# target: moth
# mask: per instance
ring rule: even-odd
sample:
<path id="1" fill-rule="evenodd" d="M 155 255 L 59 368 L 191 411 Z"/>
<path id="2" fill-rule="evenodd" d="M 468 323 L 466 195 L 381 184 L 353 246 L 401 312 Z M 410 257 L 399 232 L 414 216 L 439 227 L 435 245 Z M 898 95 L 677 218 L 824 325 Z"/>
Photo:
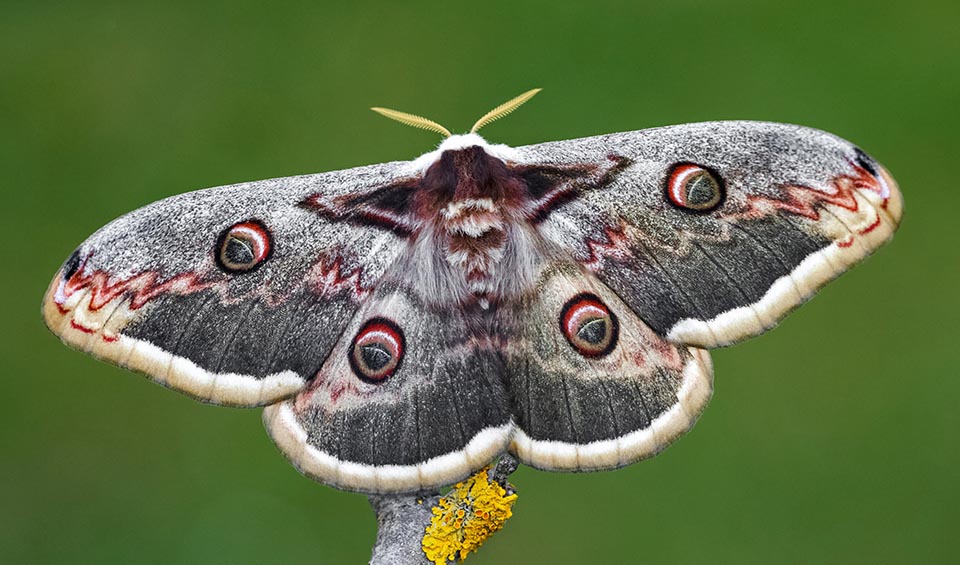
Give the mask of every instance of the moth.
<path id="1" fill-rule="evenodd" d="M 696 123 L 516 147 L 487 143 L 476 130 L 510 112 L 535 94 L 534 89 L 488 112 L 467 134 L 454 135 L 434 121 L 393 110 L 374 109 L 407 124 L 441 133 L 439 148 L 417 158 L 332 172 L 223 186 L 170 197 L 125 215 L 97 231 L 69 256 L 50 284 L 41 307 L 47 326 L 68 344 L 204 402 L 239 407 L 266 406 L 262 418 L 275 444 L 303 474 L 338 488 L 369 493 L 415 492 L 453 484 L 508 452 L 529 466 L 562 472 L 619 468 L 658 453 L 691 427 L 713 394 L 710 350 L 765 332 L 825 284 L 891 238 L 902 216 L 902 198 L 888 171 L 854 145 L 826 132 L 792 125 L 743 121 Z"/>

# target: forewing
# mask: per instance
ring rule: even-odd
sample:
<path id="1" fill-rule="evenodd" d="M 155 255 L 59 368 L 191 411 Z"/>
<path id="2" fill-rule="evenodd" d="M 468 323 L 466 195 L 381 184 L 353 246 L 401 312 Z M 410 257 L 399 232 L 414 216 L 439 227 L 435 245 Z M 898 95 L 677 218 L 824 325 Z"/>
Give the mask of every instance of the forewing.
<path id="1" fill-rule="evenodd" d="M 507 344 L 507 373 L 516 429 L 510 449 L 522 462 L 545 470 L 580 471 L 617 468 L 660 452 L 692 426 L 712 394 L 712 365 L 707 351 L 669 343 L 646 326 L 622 300 L 577 264 L 558 264 L 546 270 L 536 288 L 514 313 L 504 313 L 519 322 L 514 338 Z M 575 338 L 578 327 L 588 341 Z M 589 326 L 599 321 L 603 327 Z M 610 316 L 597 315 L 605 310 Z"/>
<path id="2" fill-rule="evenodd" d="M 901 217 L 902 204 L 898 188 L 886 170 L 853 145 L 828 133 L 798 126 L 753 122 L 715 122 L 683 125 L 522 147 L 517 149 L 521 163 L 566 167 L 619 165 L 604 180 L 564 196 L 539 224 L 542 235 L 566 250 L 613 291 L 657 333 L 675 342 L 708 348 L 727 345 L 763 332 L 828 282 L 892 237 Z M 668 179 L 677 166 L 689 162 L 717 173 L 726 192 L 714 210 L 698 211 L 676 206 L 669 198 Z"/>
<path id="3" fill-rule="evenodd" d="M 100 358 L 143 373 L 160 383 L 207 402 L 245 406 L 268 404 L 297 392 L 317 371 L 367 294 L 405 246 L 401 235 L 389 230 L 359 225 L 318 210 L 317 203 L 360 195 L 403 177 L 400 163 L 391 163 L 328 173 L 277 179 L 207 189 L 168 198 L 125 215 L 95 233 L 75 251 L 54 278 L 42 304 L 46 325 L 67 343 Z M 243 244 L 233 241 L 223 256 L 225 237 L 238 232 Z M 223 266 L 246 262 L 250 269 L 232 271 Z"/>
<path id="4" fill-rule="evenodd" d="M 434 489 L 457 482 L 481 468 L 505 450 L 513 429 L 503 378 L 503 361 L 500 352 L 474 323 L 477 318 L 459 309 L 441 312 L 423 303 L 413 291 L 385 282 L 352 321 L 317 376 L 298 396 L 264 409 L 264 422 L 275 443 L 296 468 L 311 478 L 344 489 L 371 493 L 410 492 Z M 361 367 L 364 344 L 369 348 L 371 366 L 389 370 L 385 377 Z M 389 355 L 376 362 L 385 350 Z M 389 354 L 398 362 L 392 367 Z"/>

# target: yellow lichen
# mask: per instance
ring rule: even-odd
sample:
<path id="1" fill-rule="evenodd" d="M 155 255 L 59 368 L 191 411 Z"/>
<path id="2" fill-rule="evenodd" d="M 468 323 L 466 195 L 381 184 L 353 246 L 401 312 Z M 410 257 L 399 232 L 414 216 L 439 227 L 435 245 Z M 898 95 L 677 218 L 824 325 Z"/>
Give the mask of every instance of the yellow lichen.
<path id="1" fill-rule="evenodd" d="M 452 488 L 432 509 L 433 516 L 422 541 L 422 548 L 427 557 L 437 565 L 444 565 L 456 559 L 463 560 L 470 552 L 475 551 L 492 535 L 503 527 L 504 522 L 512 516 L 512 506 L 517 498 L 516 494 L 507 495 L 506 490 L 499 484 L 489 480 L 490 467 L 487 467 Z"/>

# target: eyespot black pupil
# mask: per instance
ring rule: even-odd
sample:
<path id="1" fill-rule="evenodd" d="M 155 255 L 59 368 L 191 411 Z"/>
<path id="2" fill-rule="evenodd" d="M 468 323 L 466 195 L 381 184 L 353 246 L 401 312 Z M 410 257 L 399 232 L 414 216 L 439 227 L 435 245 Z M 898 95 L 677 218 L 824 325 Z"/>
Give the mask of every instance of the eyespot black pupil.
<path id="1" fill-rule="evenodd" d="M 254 262 L 255 258 L 254 252 L 250 243 L 235 237 L 229 237 L 225 246 L 223 254 L 224 260 L 230 263 L 240 265 L 245 265 Z"/>
<path id="2" fill-rule="evenodd" d="M 607 320 L 600 318 L 586 322 L 578 331 L 577 334 L 580 339 L 591 344 L 598 344 L 602 343 L 607 333 Z"/>
<path id="3" fill-rule="evenodd" d="M 710 177 L 709 173 L 703 173 L 696 176 L 687 183 L 687 188 L 686 201 L 688 206 L 696 208 L 711 205 L 716 198 L 718 188 L 714 180 Z"/>
<path id="4" fill-rule="evenodd" d="M 371 344 L 360 347 L 360 355 L 365 366 L 372 371 L 378 371 L 388 365 L 392 361 L 392 356 L 388 350 L 383 346 L 379 344 Z"/>

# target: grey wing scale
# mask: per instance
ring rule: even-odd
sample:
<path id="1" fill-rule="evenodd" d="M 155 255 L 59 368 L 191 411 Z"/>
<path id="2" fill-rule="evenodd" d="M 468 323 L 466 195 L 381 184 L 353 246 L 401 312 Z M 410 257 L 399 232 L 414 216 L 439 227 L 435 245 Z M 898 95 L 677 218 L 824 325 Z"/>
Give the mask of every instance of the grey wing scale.
<path id="1" fill-rule="evenodd" d="M 543 469 L 577 471 L 617 468 L 659 452 L 692 426 L 712 394 L 712 365 L 706 348 L 728 345 L 767 330 L 826 283 L 890 238 L 903 213 L 899 189 L 886 170 L 853 145 L 830 134 L 796 126 L 750 122 L 718 122 L 668 127 L 515 148 L 485 145 L 477 135 L 460 136 L 421 170 L 401 162 L 208 189 L 165 199 L 108 224 L 82 244 L 57 273 L 43 301 L 46 324 L 67 343 L 206 402 L 242 406 L 266 405 L 264 424 L 281 451 L 303 474 L 343 489 L 382 494 L 435 489 L 467 477 L 508 449 L 524 462 Z"/>
<path id="2" fill-rule="evenodd" d="M 561 258 L 544 270 L 534 292 L 524 298 L 516 316 L 524 321 L 508 347 L 507 375 L 517 429 L 510 448 L 523 462 L 550 470 L 587 470 L 619 467 L 660 451 L 693 424 L 712 392 L 712 366 L 706 348 L 728 345 L 769 329 L 822 286 L 889 239 L 900 222 L 902 203 L 898 187 L 886 170 L 853 145 L 830 134 L 796 126 L 750 122 L 719 122 L 676 126 L 516 148 L 518 163 L 566 169 L 619 165 L 602 182 L 584 186 L 561 198 L 536 226 L 552 256 Z M 611 349 L 592 353 L 588 342 L 583 352 L 562 334 L 572 328 L 564 322 L 569 300 L 581 300 L 584 312 L 607 310 L 606 324 L 620 327 L 619 335 Z M 703 210 L 677 204 L 672 173 L 688 167 L 707 172 L 718 180 L 720 197 Z M 584 337 L 601 336 L 584 325 Z"/>
<path id="3" fill-rule="evenodd" d="M 202 190 L 165 199 L 123 216 L 98 231 L 77 249 L 52 282 L 42 306 L 47 325 L 67 343 L 110 362 L 145 373 L 159 383 L 207 402 L 241 406 L 265 405 L 296 393 L 317 371 L 367 294 L 404 248 L 403 239 L 392 232 L 361 225 L 351 225 L 324 218 L 302 203 L 311 195 L 359 194 L 403 177 L 399 162 L 328 173 L 276 179 Z M 219 257 L 225 234 L 235 228 L 244 244 L 231 243 L 226 258 Z M 225 272 L 224 260 L 256 263 L 248 271 Z M 263 257 L 256 257 L 257 245 L 265 245 Z M 252 230 L 255 241 L 242 238 Z"/>
<path id="4" fill-rule="evenodd" d="M 829 133 L 797 126 L 755 122 L 715 122 L 674 126 L 517 148 L 521 162 L 567 166 L 626 158 L 630 163 L 605 185 L 583 191 L 559 206 L 540 225 L 543 235 L 570 253 L 613 290 L 650 326 L 673 341 L 707 348 L 727 345 L 763 332 L 825 284 L 888 240 L 898 225 L 903 210 L 897 185 L 883 168 L 855 146 Z M 724 184 L 725 198 L 716 209 L 705 214 L 673 206 L 665 196 L 671 168 L 680 163 L 694 163 L 716 172 Z"/>
<path id="5" fill-rule="evenodd" d="M 555 264 L 544 272 L 535 290 L 521 306 L 524 323 L 507 348 L 507 376 L 516 427 L 510 450 L 525 464 L 553 471 L 591 471 L 621 467 L 658 453 L 694 425 L 713 392 L 713 369 L 709 354 L 704 350 L 675 345 L 658 336 L 611 291 L 576 264 Z M 597 355 L 584 355 L 564 336 L 565 312 L 578 297 L 585 297 L 586 308 L 608 308 L 611 340 L 606 350 Z"/>
<path id="6" fill-rule="evenodd" d="M 274 441 L 291 462 L 306 475 L 342 489 L 369 492 L 406 492 L 433 489 L 448 485 L 483 467 L 505 450 L 514 429 L 502 375 L 504 371 L 501 353 L 476 329 L 464 312 L 435 311 L 422 302 L 415 291 L 390 282 L 380 285 L 348 327 L 332 354 L 313 380 L 298 396 L 264 410 L 264 422 Z M 398 362 L 389 373 L 378 372 L 375 357 L 373 367 L 358 368 L 367 347 L 379 346 Z M 364 346 L 367 336 L 373 336 L 370 345 Z"/>
<path id="7" fill-rule="evenodd" d="M 516 427 L 510 449 L 522 462 L 542 469 L 564 471 L 585 471 L 618 468 L 660 452 L 693 425 L 712 395 L 712 365 L 707 351 L 671 344 L 648 328 L 616 295 L 576 264 L 557 264 L 545 270 L 534 292 L 523 303 L 518 317 L 526 321 L 507 348 L 507 375 Z M 606 307 L 611 314 L 606 323 L 614 325 L 608 350 L 597 356 L 580 354 L 563 335 L 564 313 L 572 299 L 585 296 L 589 307 Z"/>

